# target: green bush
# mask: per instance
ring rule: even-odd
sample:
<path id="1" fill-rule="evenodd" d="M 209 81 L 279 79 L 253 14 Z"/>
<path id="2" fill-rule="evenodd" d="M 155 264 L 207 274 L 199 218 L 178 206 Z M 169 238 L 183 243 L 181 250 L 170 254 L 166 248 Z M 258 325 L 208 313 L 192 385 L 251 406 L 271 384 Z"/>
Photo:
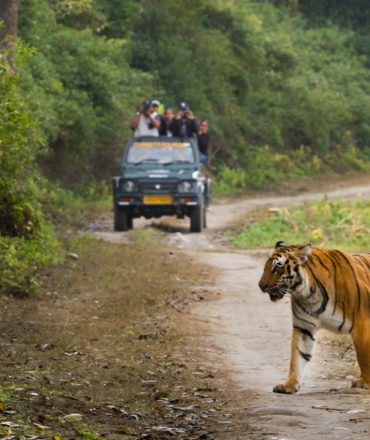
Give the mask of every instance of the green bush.
<path id="1" fill-rule="evenodd" d="M 50 225 L 43 224 L 43 233 L 32 238 L 0 236 L 0 292 L 4 293 L 19 294 L 28 294 L 37 292 L 40 283 L 39 270 L 46 265 L 60 260 L 60 246 Z"/>
<path id="2" fill-rule="evenodd" d="M 58 243 L 53 234 L 51 227 L 45 222 L 40 200 L 40 193 L 43 181 L 36 165 L 36 156 L 42 152 L 45 139 L 42 131 L 34 120 L 30 101 L 24 96 L 20 82 L 20 75 L 10 71 L 4 58 L 0 58 L 0 69 L 2 73 L 0 84 L 0 292 L 26 293 L 34 291 L 37 286 L 37 270 L 55 259 L 58 253 Z M 21 67 L 28 56 L 27 50 L 19 46 L 15 59 L 16 65 Z"/>
<path id="3" fill-rule="evenodd" d="M 190 9 L 186 0 L 163 2 L 159 0 L 95 1 L 73 1 L 23 0 L 20 4 L 19 34 L 24 42 L 32 48 L 32 55 L 21 69 L 23 93 L 31 98 L 34 122 L 38 125 L 51 148 L 50 157 L 42 162 L 48 174 L 68 185 L 82 188 L 86 181 L 110 179 L 114 158 L 120 155 L 125 139 L 132 134 L 128 127 L 130 117 L 138 104 L 144 97 L 156 97 L 172 107 L 184 99 L 188 101 L 198 117 L 207 117 L 210 122 L 213 148 L 217 153 L 220 192 L 225 192 L 228 187 L 241 189 L 266 185 L 290 175 L 301 176 L 333 169 L 340 172 L 344 169 L 367 170 L 361 162 L 369 147 L 370 93 L 368 71 L 368 49 L 362 56 L 358 53 L 356 28 L 351 30 L 323 21 L 319 25 L 297 12 L 299 8 L 279 8 L 274 1 L 259 2 L 235 0 L 226 2 L 203 0 L 196 0 Z M 346 132 L 351 132 L 353 150 L 347 148 Z"/>
<path id="4" fill-rule="evenodd" d="M 272 210 L 267 218 L 244 228 L 235 238 L 233 242 L 236 246 L 245 247 L 271 247 L 279 240 L 283 240 L 288 243 L 311 243 L 315 245 L 329 247 L 338 247 L 356 250 L 367 250 L 370 239 L 370 201 L 358 201 L 353 203 L 341 199 L 331 200 L 325 199 L 297 209 L 277 208 Z"/>
<path id="5" fill-rule="evenodd" d="M 324 21 L 318 22 L 317 5 L 314 24 L 297 12 L 300 8 L 277 8 L 269 2 L 196 0 L 190 9 L 186 0 L 163 2 L 159 0 L 70 1 L 22 0 L 19 10 L 19 43 L 15 59 L 17 74 L 11 72 L 4 58 L 0 58 L 0 226 L 2 254 L 0 261 L 0 282 L 2 291 L 33 291 L 37 283 L 37 270 L 58 257 L 58 245 L 45 218 L 69 221 L 66 206 L 81 210 L 87 200 L 94 203 L 100 196 L 106 200 L 110 191 L 105 183 L 111 176 L 114 158 L 120 155 L 125 139 L 132 134 L 127 123 L 142 98 L 155 97 L 173 106 L 186 99 L 199 117 L 206 116 L 210 121 L 213 148 L 217 153 L 214 164 L 217 173 L 215 192 L 220 194 L 270 186 L 289 177 L 310 176 L 333 171 L 370 171 L 370 83 L 368 71 L 370 53 L 367 47 L 366 26 L 361 25 L 361 36 L 356 27 L 350 30 Z M 252 235 L 259 244 L 273 233 L 295 232 L 325 241 L 346 239 L 333 233 L 349 225 L 355 229 L 346 232 L 360 247 L 366 240 L 367 222 L 361 216 L 335 223 L 334 209 L 332 205 L 326 224 L 309 224 L 301 219 L 299 212 L 277 214 L 260 226 L 251 226 Z M 46 174 L 63 182 L 80 194 L 80 198 L 41 177 L 36 162 L 41 162 Z M 351 22 L 360 26 L 357 6 Z M 321 206 L 320 219 L 324 218 L 325 209 Z"/>
<path id="6" fill-rule="evenodd" d="M 118 38 L 112 39 L 96 34 L 96 19 L 102 16 L 94 2 L 87 2 L 83 5 L 78 2 L 49 2 L 45 0 L 23 0 L 20 6 L 19 32 L 22 40 L 33 49 L 27 63 L 19 70 L 22 77 L 22 87 L 24 92 L 32 101 L 35 122 L 48 140 L 50 151 L 49 159 L 42 162 L 49 175 L 70 186 L 83 180 L 102 179 L 111 175 L 114 158 L 120 156 L 124 140 L 131 134 L 128 121 L 138 105 L 145 97 L 150 96 L 153 84 L 153 76 L 129 67 L 126 41 Z M 81 13 L 85 19 L 82 26 L 73 17 L 81 17 Z"/>
<path id="7" fill-rule="evenodd" d="M 240 165 L 232 169 L 221 163 L 216 164 L 216 176 L 213 189 L 215 194 L 222 194 L 242 192 L 249 189 L 266 188 L 286 178 L 313 175 L 318 174 L 326 169 L 321 159 L 313 153 L 310 148 L 301 146 L 300 148 L 291 152 L 284 153 L 276 151 L 268 145 L 261 147 L 246 146 L 244 151 L 240 159 Z"/>

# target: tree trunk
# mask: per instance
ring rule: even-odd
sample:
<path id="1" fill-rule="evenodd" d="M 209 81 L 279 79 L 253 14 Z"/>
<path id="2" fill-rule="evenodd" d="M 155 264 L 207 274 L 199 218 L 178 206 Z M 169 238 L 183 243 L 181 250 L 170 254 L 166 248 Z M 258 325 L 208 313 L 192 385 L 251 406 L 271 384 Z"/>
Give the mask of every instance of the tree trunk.
<path id="1" fill-rule="evenodd" d="M 19 0 L 0 0 L 0 20 L 2 21 L 0 31 L 0 50 L 6 53 L 7 58 L 11 66 L 14 68 L 12 58 L 12 54 L 14 41 L 17 35 L 18 15 Z"/>

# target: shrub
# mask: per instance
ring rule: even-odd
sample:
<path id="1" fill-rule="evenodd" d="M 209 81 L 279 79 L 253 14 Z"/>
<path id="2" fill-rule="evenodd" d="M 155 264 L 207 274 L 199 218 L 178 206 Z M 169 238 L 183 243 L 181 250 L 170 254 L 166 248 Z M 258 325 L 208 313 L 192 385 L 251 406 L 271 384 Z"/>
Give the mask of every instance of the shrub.
<path id="1" fill-rule="evenodd" d="M 26 293 L 34 291 L 37 285 L 36 271 L 42 266 L 52 261 L 58 254 L 58 244 L 49 225 L 45 222 L 39 198 L 40 189 L 42 185 L 42 180 L 38 171 L 35 158 L 43 149 L 44 138 L 41 131 L 33 119 L 30 103 L 23 95 L 20 84 L 20 77 L 9 70 L 4 58 L 0 58 L 0 68 L 2 72 L 2 77 L 0 83 L 0 288 L 1 292 Z M 21 66 L 28 52 L 20 47 L 15 58 L 17 65 Z"/>
<path id="2" fill-rule="evenodd" d="M 328 246 L 352 249 L 367 249 L 370 238 L 370 201 L 358 201 L 353 203 L 341 199 L 331 200 L 325 199 L 297 209 L 277 208 L 270 211 L 270 215 L 260 222 L 247 226 L 234 238 L 234 245 L 242 247 L 271 247 L 277 240 L 283 240 L 289 243 L 311 243 L 320 246 Z"/>
<path id="3" fill-rule="evenodd" d="M 59 243 L 56 239 L 52 229 L 50 225 L 42 224 L 43 233 L 31 238 L 2 236 L 0 238 L 0 291 L 4 293 L 21 294 L 26 294 L 35 293 L 39 285 L 39 269 L 44 266 L 60 259 L 60 248 Z"/>
<path id="4" fill-rule="evenodd" d="M 214 189 L 214 194 L 223 194 L 240 192 L 248 189 L 267 188 L 273 184 L 290 177 L 308 176 L 318 174 L 327 169 L 324 165 L 322 160 L 307 147 L 302 146 L 296 150 L 284 152 L 276 151 L 271 147 L 267 145 L 262 147 L 246 146 L 241 158 L 239 167 L 232 169 L 225 165 L 220 163 L 216 165 L 216 175 Z"/>

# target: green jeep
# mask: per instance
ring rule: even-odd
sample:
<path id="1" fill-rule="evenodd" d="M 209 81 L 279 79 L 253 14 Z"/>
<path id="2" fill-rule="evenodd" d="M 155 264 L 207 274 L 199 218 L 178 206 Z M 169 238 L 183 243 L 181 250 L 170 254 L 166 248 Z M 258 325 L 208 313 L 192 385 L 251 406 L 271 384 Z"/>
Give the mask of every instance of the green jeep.
<path id="1" fill-rule="evenodd" d="M 190 232 L 201 232 L 206 226 L 206 210 L 210 202 L 211 180 L 205 176 L 203 166 L 200 162 L 197 144 L 195 140 L 188 138 L 148 137 L 131 138 L 126 145 L 123 158 L 120 163 L 121 175 L 113 178 L 114 226 L 115 231 L 127 231 L 133 227 L 133 219 L 140 217 L 151 218 L 165 216 L 175 216 L 179 218 L 190 217 Z"/>

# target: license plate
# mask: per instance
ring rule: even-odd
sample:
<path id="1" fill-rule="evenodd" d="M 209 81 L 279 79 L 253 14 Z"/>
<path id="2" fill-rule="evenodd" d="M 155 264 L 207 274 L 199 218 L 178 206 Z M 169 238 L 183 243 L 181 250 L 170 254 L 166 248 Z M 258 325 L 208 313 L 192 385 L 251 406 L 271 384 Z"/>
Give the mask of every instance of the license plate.
<path id="1" fill-rule="evenodd" d="M 173 202 L 173 198 L 172 196 L 164 195 L 148 196 L 148 195 L 143 197 L 143 203 L 146 204 L 170 204 Z"/>

